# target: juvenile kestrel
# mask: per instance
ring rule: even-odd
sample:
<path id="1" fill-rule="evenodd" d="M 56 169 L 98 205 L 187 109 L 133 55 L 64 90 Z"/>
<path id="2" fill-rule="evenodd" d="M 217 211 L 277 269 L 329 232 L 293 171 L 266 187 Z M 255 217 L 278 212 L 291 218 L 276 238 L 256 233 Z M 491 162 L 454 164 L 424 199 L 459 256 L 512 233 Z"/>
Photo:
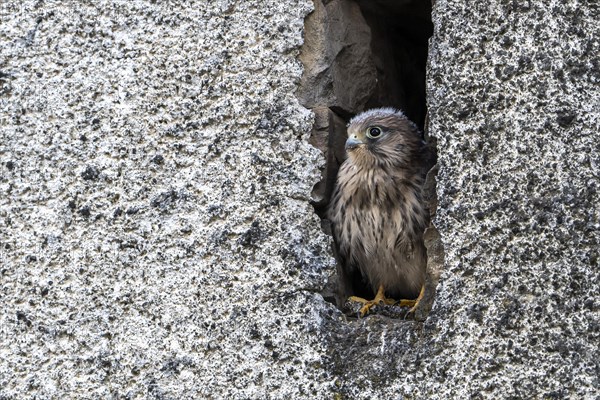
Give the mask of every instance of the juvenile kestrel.
<path id="1" fill-rule="evenodd" d="M 394 298 L 418 300 L 401 300 L 399 305 L 415 307 L 422 295 L 426 269 L 426 251 L 423 240 L 423 233 L 428 223 L 429 215 L 421 193 L 428 162 L 431 158 L 429 149 L 422 139 L 417 127 L 400 112 L 391 108 L 380 108 L 361 113 L 352 119 L 348 126 L 348 137 L 345 146 L 348 157 L 340 167 L 336 185 L 328 211 L 328 219 L 332 222 L 334 239 L 338 247 L 343 266 L 349 273 L 358 268 L 364 280 L 376 294 L 375 299 L 371 301 L 352 296 L 352 300 L 362 302 L 361 315 L 368 313 L 371 307 L 381 302 L 392 304 L 397 302 L 384 296 L 387 295 Z"/>

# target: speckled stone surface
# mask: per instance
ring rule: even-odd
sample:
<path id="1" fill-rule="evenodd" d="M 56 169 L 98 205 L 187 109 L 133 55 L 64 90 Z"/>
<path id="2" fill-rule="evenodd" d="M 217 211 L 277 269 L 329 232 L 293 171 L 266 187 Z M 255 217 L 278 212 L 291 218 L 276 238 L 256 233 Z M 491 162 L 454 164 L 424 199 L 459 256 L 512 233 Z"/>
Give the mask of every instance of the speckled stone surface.
<path id="1" fill-rule="evenodd" d="M 587 2 L 437 1 L 428 80 L 430 134 L 439 140 L 438 209 L 435 221 L 444 243 L 446 262 L 433 309 L 424 324 L 376 315 L 360 320 L 348 320 L 319 294 L 334 268 L 329 241 L 308 201 L 324 158 L 307 142 L 314 118 L 294 97 L 302 71 L 298 57 L 305 17 L 313 7 L 310 1 L 105 1 L 8 1 L 0 6 L 0 398 L 171 398 L 298 399 L 594 398 L 598 393 L 599 328 L 598 307 L 599 181 L 598 6 Z"/>
<path id="2" fill-rule="evenodd" d="M 600 172 L 600 84 L 598 5 L 587 2 L 498 1 L 482 2 L 437 1 L 433 16 L 435 32 L 430 51 L 428 86 L 430 133 L 438 139 L 440 171 L 437 177 L 439 206 L 435 222 L 445 245 L 446 263 L 432 314 L 426 324 L 428 342 L 419 368 L 426 385 L 415 385 L 419 397 L 433 393 L 440 398 L 597 398 L 599 391 L 600 330 L 599 307 L 600 281 L 598 259 L 600 244 L 599 184 Z"/>
<path id="3" fill-rule="evenodd" d="M 303 19 L 313 6 L 307 0 L 290 5 L 279 1 L 169 1 L 38 2 L 2 1 L 0 70 L 2 94 L 0 98 L 0 235 L 2 263 L 0 274 L 0 397 L 5 398 L 278 398 L 321 397 L 330 383 L 322 363 L 323 337 L 315 333 L 323 316 L 318 292 L 332 263 L 326 250 L 329 244 L 309 203 L 310 192 L 319 175 L 320 153 L 307 142 L 314 117 L 297 102 L 294 94 L 302 69 L 297 57 L 302 40 Z"/>

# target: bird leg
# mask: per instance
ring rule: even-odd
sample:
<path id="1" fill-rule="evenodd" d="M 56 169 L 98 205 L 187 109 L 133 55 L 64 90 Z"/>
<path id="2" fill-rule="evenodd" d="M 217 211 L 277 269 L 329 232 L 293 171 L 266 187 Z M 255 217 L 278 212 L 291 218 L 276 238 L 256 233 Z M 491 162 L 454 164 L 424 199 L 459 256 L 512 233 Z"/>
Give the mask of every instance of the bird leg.
<path id="1" fill-rule="evenodd" d="M 384 304 L 391 305 L 396 303 L 396 300 L 391 299 L 385 297 L 385 293 L 384 286 L 380 285 L 376 295 L 374 299 L 370 301 L 356 296 L 352 296 L 348 299 L 365 304 L 360 308 L 360 313 L 361 317 L 367 314 L 372 307 L 383 302 Z"/>
<path id="2" fill-rule="evenodd" d="M 422 299 L 424 295 L 425 290 L 425 286 L 423 285 L 418 296 L 415 300 L 412 300 L 414 303 L 409 311 L 409 313 L 415 312 L 416 309 L 419 303 Z M 411 300 L 407 300 L 405 301 L 409 301 Z"/>
<path id="3" fill-rule="evenodd" d="M 384 286 L 380 285 L 376 295 L 374 299 L 370 301 L 360 297 L 355 296 L 351 296 L 349 300 L 365 304 L 360 308 L 360 314 L 363 318 L 370 310 L 375 305 L 383 303 L 387 305 L 397 305 L 401 307 L 411 307 L 408 313 L 414 312 L 424 295 L 425 287 L 423 285 L 417 298 L 413 300 L 403 299 L 397 301 L 393 299 L 385 297 L 385 293 Z"/>

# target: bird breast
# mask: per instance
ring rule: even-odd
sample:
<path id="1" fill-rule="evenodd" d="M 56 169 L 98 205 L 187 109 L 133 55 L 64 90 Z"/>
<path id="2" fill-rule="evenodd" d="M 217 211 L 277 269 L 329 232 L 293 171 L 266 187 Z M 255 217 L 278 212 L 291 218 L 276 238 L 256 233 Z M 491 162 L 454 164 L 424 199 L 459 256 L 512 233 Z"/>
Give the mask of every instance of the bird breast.
<path id="1" fill-rule="evenodd" d="M 338 177 L 338 183 L 329 212 L 340 253 L 347 263 L 358 268 L 375 289 L 380 283 L 396 285 L 399 292 L 418 292 L 424 272 L 425 259 L 422 248 L 422 235 L 426 221 L 426 214 L 420 197 L 420 182 L 418 178 L 408 179 L 398 171 L 394 173 L 381 169 L 366 169 L 344 163 L 341 168 Z"/>

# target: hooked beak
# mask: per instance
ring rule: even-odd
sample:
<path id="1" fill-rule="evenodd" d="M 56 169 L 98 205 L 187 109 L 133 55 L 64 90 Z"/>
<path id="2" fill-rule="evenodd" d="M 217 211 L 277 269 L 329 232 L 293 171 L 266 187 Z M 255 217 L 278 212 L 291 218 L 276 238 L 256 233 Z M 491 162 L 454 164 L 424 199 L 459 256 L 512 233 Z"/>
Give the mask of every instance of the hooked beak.
<path id="1" fill-rule="evenodd" d="M 352 136 L 348 138 L 345 144 L 345 149 L 348 150 L 352 150 L 361 145 L 364 144 L 364 143 L 357 138 Z"/>

